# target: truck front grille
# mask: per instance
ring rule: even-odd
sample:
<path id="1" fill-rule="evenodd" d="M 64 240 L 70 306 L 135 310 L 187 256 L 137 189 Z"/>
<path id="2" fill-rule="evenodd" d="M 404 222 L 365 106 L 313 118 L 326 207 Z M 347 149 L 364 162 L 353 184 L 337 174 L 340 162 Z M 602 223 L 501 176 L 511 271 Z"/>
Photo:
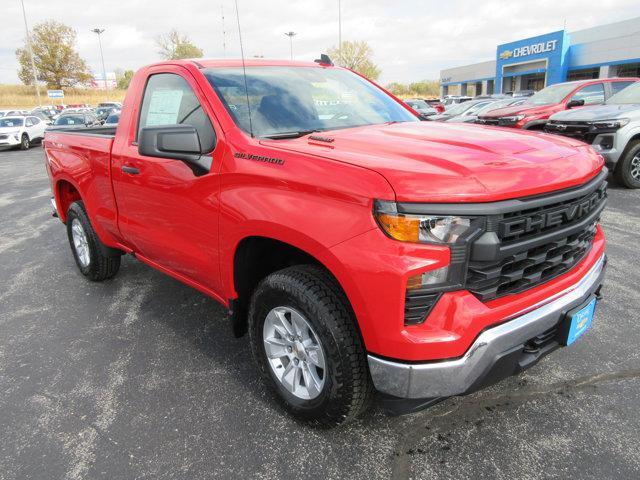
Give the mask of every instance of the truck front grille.
<path id="1" fill-rule="evenodd" d="M 505 213 L 498 221 L 497 233 L 500 240 L 504 243 L 532 238 L 545 233 L 555 231 L 578 223 L 590 215 L 595 215 L 600 206 L 604 206 L 606 195 L 607 182 L 603 181 L 594 191 L 565 200 L 547 204 L 534 208 Z"/>
<path id="2" fill-rule="evenodd" d="M 516 124 L 515 120 L 510 119 L 508 120 L 503 118 L 495 117 L 479 117 L 476 121 L 476 123 L 487 125 L 496 126 L 512 126 Z"/>
<path id="3" fill-rule="evenodd" d="M 597 134 L 590 123 L 586 122 L 568 122 L 550 121 L 545 126 L 545 132 L 562 135 L 582 141 L 589 144 L 593 142 Z"/>
<path id="4" fill-rule="evenodd" d="M 547 196 L 524 199 L 511 204 L 507 203 L 505 208 L 498 207 L 496 213 L 487 215 L 485 233 L 471 244 L 465 283 L 465 287 L 482 301 L 487 301 L 506 295 L 518 293 L 535 287 L 567 272 L 583 259 L 591 248 L 596 231 L 596 226 L 606 203 L 606 170 L 586 184 L 573 190 L 558 192 Z"/>
<path id="5" fill-rule="evenodd" d="M 596 230 L 596 224 L 592 223 L 587 229 L 569 236 L 560 238 L 551 242 L 513 254 L 502 260 L 494 262 L 470 262 L 468 267 L 467 288 L 481 300 L 486 301 L 497 298 L 504 295 L 518 293 L 548 281 L 566 272 L 576 265 L 586 254 L 590 249 Z"/>

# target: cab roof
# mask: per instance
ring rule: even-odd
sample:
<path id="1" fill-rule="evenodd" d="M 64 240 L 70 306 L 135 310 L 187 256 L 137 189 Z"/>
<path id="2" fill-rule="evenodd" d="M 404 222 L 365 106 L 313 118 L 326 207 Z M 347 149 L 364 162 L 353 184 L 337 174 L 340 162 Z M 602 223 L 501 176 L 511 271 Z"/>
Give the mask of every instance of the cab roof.
<path id="1" fill-rule="evenodd" d="M 153 65 L 174 64 L 188 64 L 195 65 L 199 68 L 243 67 L 242 59 L 198 59 L 173 60 L 158 63 Z M 314 62 L 295 61 L 278 59 L 263 59 L 249 58 L 244 61 L 245 67 L 268 66 L 279 66 L 302 67 L 311 67 L 326 68 L 331 66 L 327 64 L 321 64 Z"/>

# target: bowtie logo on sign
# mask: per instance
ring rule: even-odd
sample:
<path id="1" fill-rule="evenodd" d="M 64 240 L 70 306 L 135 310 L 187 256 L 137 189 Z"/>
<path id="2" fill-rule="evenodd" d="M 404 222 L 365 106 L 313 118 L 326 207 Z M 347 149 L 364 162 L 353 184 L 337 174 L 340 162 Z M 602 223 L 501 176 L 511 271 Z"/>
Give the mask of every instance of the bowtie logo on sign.
<path id="1" fill-rule="evenodd" d="M 504 60 L 511 58 L 516 58 L 550 52 L 556 50 L 558 42 L 558 40 L 549 40 L 551 41 L 537 43 L 521 47 L 514 48 L 513 50 L 506 50 L 500 53 L 500 58 Z"/>

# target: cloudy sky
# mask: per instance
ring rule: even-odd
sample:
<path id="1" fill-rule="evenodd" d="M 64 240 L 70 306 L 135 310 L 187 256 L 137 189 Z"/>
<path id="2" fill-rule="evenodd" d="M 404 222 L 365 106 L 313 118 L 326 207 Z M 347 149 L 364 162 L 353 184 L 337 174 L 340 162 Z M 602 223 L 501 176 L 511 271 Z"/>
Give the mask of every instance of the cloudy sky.
<path id="1" fill-rule="evenodd" d="M 440 69 L 492 59 L 498 44 L 561 29 L 565 23 L 568 32 L 640 16 L 640 0 L 480 0 L 342 0 L 343 40 L 366 40 L 374 50 L 374 60 L 382 69 L 381 83 L 438 78 Z M 92 69 L 99 70 L 99 52 L 96 36 L 90 29 L 97 27 L 104 28 L 103 41 L 106 69 L 132 69 L 159 60 L 155 40 L 158 35 L 174 28 L 188 35 L 211 58 L 224 56 L 221 10 L 225 9 L 226 57 L 240 57 L 234 3 L 228 0 L 24 0 L 30 26 L 47 19 L 54 19 L 70 26 L 77 31 L 77 49 Z M 239 0 L 241 22 L 246 56 L 262 55 L 266 58 L 289 58 L 289 41 L 284 32 L 292 30 L 298 33 L 294 40 L 294 57 L 301 60 L 312 60 L 329 47 L 338 43 L 337 0 Z M 0 30 L 0 83 L 18 83 L 15 49 L 24 43 L 24 31 L 20 0 L 2 0 L 2 22 Z"/>

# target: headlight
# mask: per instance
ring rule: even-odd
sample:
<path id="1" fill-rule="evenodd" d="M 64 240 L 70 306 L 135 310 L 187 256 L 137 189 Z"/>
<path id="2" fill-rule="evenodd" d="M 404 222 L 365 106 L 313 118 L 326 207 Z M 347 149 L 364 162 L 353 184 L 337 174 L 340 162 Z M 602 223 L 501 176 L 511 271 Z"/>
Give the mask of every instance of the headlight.
<path id="1" fill-rule="evenodd" d="M 384 232 L 392 238 L 400 241 L 418 243 L 432 243 L 446 245 L 454 244 L 462 235 L 470 229 L 471 223 L 470 219 L 456 216 L 426 215 L 414 215 L 398 213 L 395 202 L 381 201 L 376 201 L 374 207 L 374 214 L 379 225 Z"/>
<path id="2" fill-rule="evenodd" d="M 617 119 L 597 121 L 592 123 L 593 127 L 597 129 L 618 129 L 628 124 L 631 119 L 625 118 L 621 119 Z"/>
<path id="3" fill-rule="evenodd" d="M 523 114 L 519 114 L 521 115 L 509 116 L 501 117 L 500 120 L 508 122 L 517 122 L 525 118 L 527 116 Z"/>

